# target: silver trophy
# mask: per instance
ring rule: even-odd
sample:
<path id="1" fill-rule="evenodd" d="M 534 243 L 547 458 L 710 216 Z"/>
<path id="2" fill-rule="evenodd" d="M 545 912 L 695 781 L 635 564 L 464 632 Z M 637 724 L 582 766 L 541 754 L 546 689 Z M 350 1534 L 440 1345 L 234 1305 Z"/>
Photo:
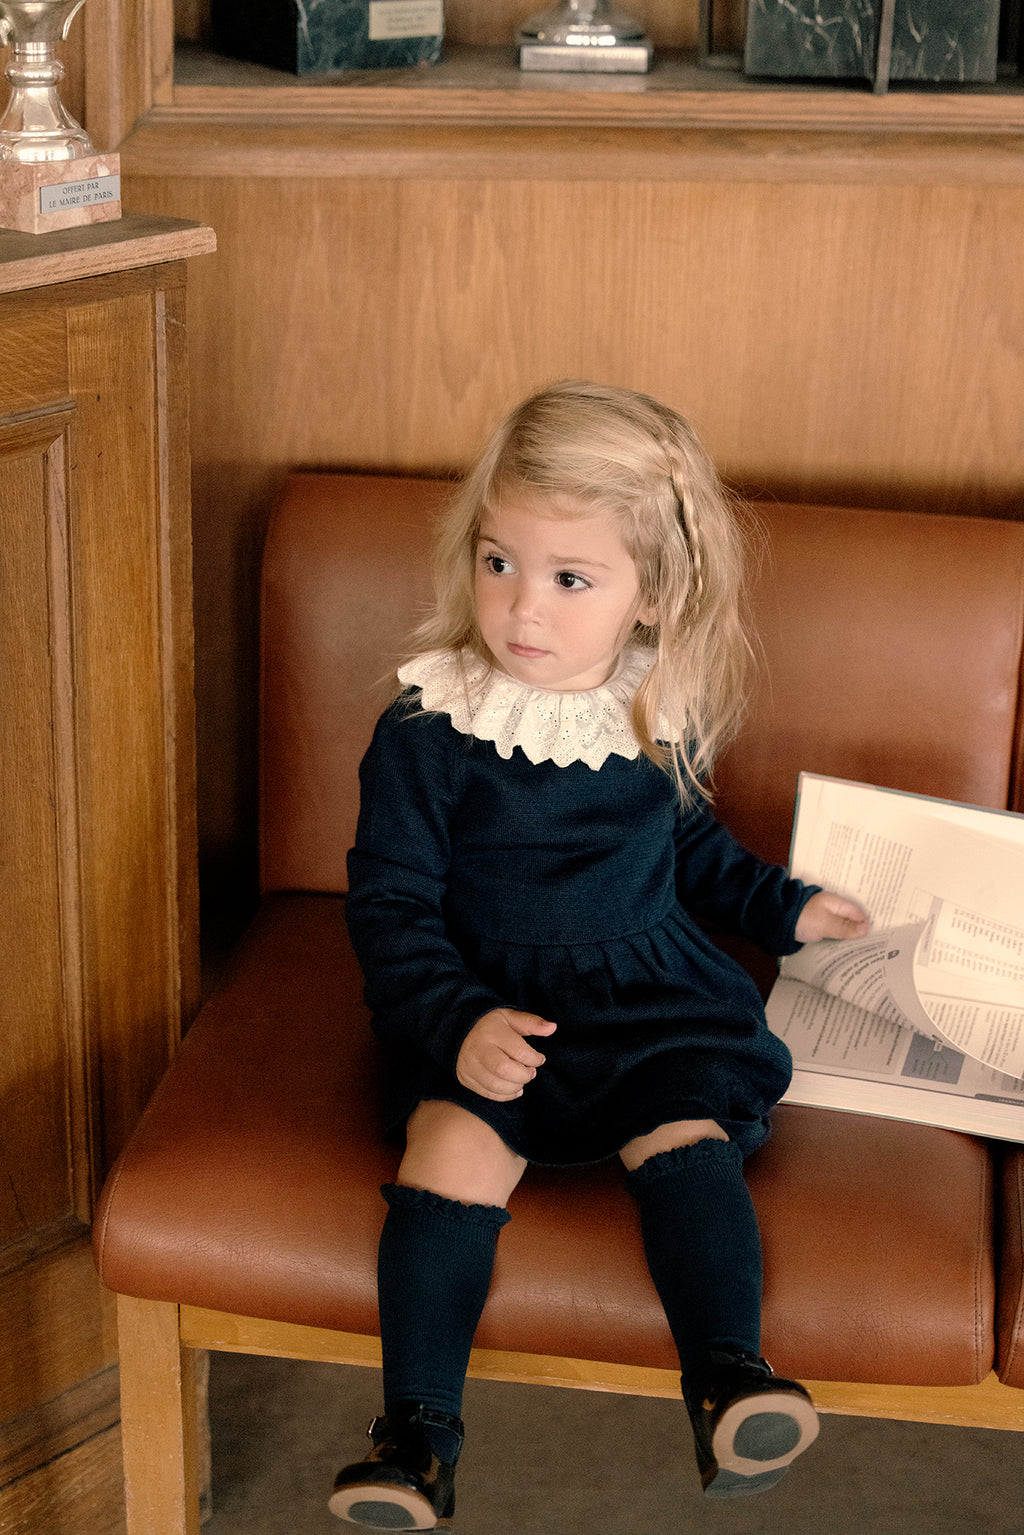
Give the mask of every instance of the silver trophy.
<path id="1" fill-rule="evenodd" d="M 84 129 L 67 112 L 60 100 L 57 88 L 66 71 L 56 56 L 56 40 L 66 38 L 71 22 L 85 0 L 0 0 L 0 44 L 11 44 L 11 57 L 4 73 L 12 88 L 11 96 L 0 122 L 0 160 L 28 163 L 71 160 L 94 155 L 94 147 Z"/>
<path id="2" fill-rule="evenodd" d="M 12 93 L 0 121 L 0 226 L 36 234 L 120 217 L 120 163 L 117 154 L 98 155 L 87 133 L 64 108 L 57 90 L 65 71 L 55 52 L 58 41 L 65 39 L 72 21 L 85 0 L 0 0 L 0 46 L 10 44 L 10 56 L 5 72 Z"/>
<path id="3" fill-rule="evenodd" d="M 563 0 L 548 10 L 530 17 L 522 26 L 517 36 L 520 64 L 522 70 L 577 71 L 608 73 L 643 73 L 649 69 L 653 49 L 639 22 L 612 9 L 611 0 Z"/>

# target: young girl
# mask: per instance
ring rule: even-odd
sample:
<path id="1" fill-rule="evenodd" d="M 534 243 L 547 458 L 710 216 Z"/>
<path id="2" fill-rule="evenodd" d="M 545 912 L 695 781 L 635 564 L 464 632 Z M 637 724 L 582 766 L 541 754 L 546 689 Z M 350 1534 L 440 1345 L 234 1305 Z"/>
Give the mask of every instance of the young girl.
<path id="1" fill-rule="evenodd" d="M 785 1045 L 769 1032 L 754 983 L 710 942 L 694 918 L 710 917 L 781 955 L 810 940 L 863 935 L 868 921 L 852 902 L 801 884 L 740 848 L 707 808 L 709 770 L 737 719 L 747 647 L 739 616 L 741 545 L 728 500 L 692 429 L 672 410 L 630 391 L 567 381 L 529 398 L 499 428 L 451 504 L 437 539 L 434 611 L 418 632 L 416 655 L 397 673 L 405 692 L 382 716 L 362 768 L 362 806 L 350 867 L 349 922 L 377 1032 L 393 1049 L 393 1126 L 405 1124 L 406 1148 L 395 1183 L 387 1186 L 378 1275 L 385 1413 L 370 1425 L 371 1454 L 338 1474 L 330 1509 L 367 1529 L 422 1530 L 451 1522 L 464 1376 L 509 1199 L 529 1162 L 570 1165 L 619 1155 L 637 1204 L 646 1256 L 677 1347 L 703 1488 L 712 1497 L 758 1492 L 775 1482 L 818 1432 L 814 1406 L 800 1384 L 775 1377 L 760 1355 L 761 1250 L 741 1163 L 768 1135 L 768 1111 L 789 1085 L 791 1062 Z"/>

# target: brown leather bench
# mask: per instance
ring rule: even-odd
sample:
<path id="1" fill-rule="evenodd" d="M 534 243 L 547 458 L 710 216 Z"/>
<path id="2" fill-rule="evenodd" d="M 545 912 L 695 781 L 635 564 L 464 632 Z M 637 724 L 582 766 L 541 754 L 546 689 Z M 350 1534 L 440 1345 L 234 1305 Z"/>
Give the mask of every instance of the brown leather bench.
<path id="1" fill-rule="evenodd" d="M 193 1535 L 198 1526 L 192 1350 L 208 1347 L 371 1364 L 378 1359 L 374 1256 L 384 1208 L 378 1187 L 396 1171 L 398 1152 L 379 1135 L 380 1065 L 344 923 L 345 854 L 355 828 L 358 762 L 426 580 L 427 521 L 445 488 L 435 481 L 321 474 L 292 476 L 270 527 L 264 563 L 261 806 L 262 908 L 222 984 L 202 1011 L 106 1187 L 95 1225 L 95 1256 L 104 1282 L 119 1294 L 125 1456 L 130 1535 Z M 758 852 L 785 861 L 797 771 L 801 768 L 996 806 L 1021 808 L 1024 524 L 881 512 L 765 505 L 759 511 L 766 542 L 752 600 L 767 667 L 745 729 L 720 772 L 719 814 Z M 807 1380 L 824 1410 L 1024 1429 L 1024 1150 L 930 1127 L 782 1105 L 772 1140 L 747 1166 L 766 1246 L 765 1351 L 778 1370 Z M 677 1395 L 674 1348 L 643 1261 L 636 1219 L 616 1162 L 579 1171 L 531 1170 L 514 1196 L 471 1368 L 497 1378 Z"/>

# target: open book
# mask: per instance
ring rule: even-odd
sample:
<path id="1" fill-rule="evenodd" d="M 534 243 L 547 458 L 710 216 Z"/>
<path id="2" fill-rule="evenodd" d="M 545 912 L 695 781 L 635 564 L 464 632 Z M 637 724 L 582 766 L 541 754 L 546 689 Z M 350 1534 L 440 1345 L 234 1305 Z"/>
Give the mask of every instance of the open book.
<path id="1" fill-rule="evenodd" d="M 793 875 L 849 897 L 867 910 L 873 925 L 867 939 L 813 943 L 783 960 L 766 1008 L 769 1025 L 790 1046 L 795 1076 L 784 1101 L 901 1118 L 1024 1143 L 1024 816 L 947 802 L 811 774 L 800 775 L 790 866 Z"/>

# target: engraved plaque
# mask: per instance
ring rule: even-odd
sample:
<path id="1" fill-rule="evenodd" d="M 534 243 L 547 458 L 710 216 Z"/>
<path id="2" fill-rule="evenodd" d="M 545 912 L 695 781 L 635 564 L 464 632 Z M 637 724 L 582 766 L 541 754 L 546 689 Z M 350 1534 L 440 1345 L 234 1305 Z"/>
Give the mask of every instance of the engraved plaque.
<path id="1" fill-rule="evenodd" d="M 66 210 L 84 209 L 120 201 L 120 174 L 113 174 L 68 182 L 46 185 L 39 189 L 39 210 L 41 214 L 59 213 Z"/>
<path id="2" fill-rule="evenodd" d="M 368 39 L 370 43 L 402 39 L 429 37 L 440 37 L 443 31 L 443 0 L 369 0 Z"/>

